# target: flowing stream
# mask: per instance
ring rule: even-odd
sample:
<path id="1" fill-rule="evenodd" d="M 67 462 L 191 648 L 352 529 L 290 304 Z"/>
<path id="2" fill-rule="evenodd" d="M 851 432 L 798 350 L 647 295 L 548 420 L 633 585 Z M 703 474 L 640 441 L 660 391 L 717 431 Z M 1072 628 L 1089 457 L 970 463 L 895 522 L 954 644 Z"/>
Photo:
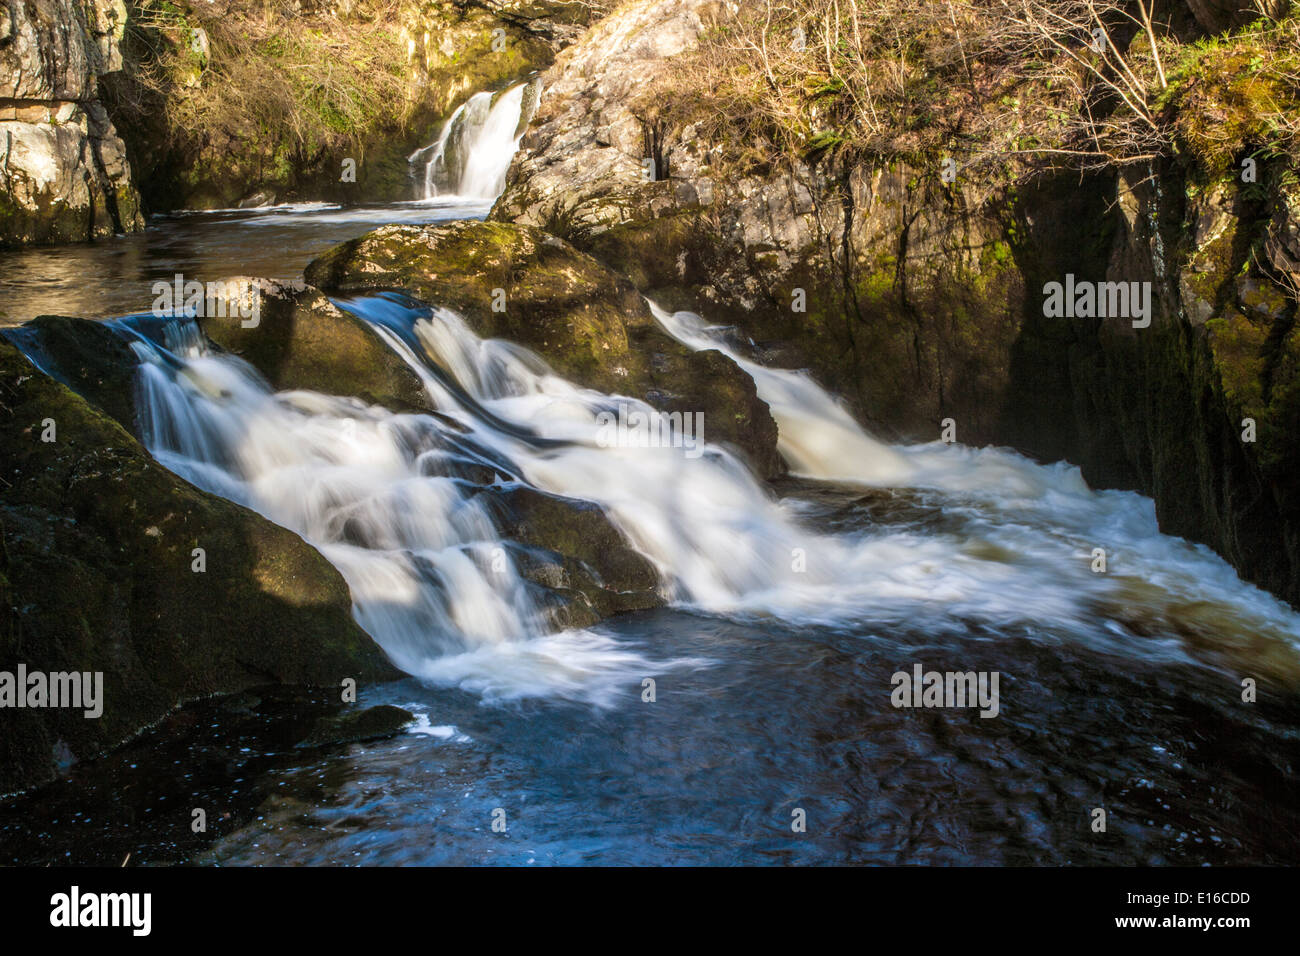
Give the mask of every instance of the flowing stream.
<path id="1" fill-rule="evenodd" d="M 243 813 L 199 859 L 227 863 L 645 863 L 826 862 L 1215 864 L 1300 861 L 1300 618 L 1206 549 L 1158 532 L 1152 501 L 1133 493 L 1090 490 L 1072 465 L 1040 465 L 1008 450 L 937 444 L 893 447 L 870 436 L 807 374 L 758 366 L 729 347 L 731 332 L 692 314 L 652 310 L 664 329 L 691 348 L 724 350 L 749 374 L 775 416 L 791 478 L 767 485 L 726 447 L 708 444 L 694 456 L 681 447 L 624 447 L 601 441 L 601 414 L 644 404 L 573 385 L 520 345 L 476 337 L 455 312 L 387 292 L 335 301 L 371 326 L 421 378 L 436 415 L 398 414 L 353 399 L 302 391 L 276 393 L 242 360 L 210 350 L 192 320 L 113 319 L 138 354 L 143 440 L 160 462 L 200 487 L 248 505 L 314 543 L 348 580 L 357 620 L 411 679 L 364 692 L 363 703 L 399 703 L 420 715 L 411 734 L 322 758 L 248 752 L 195 779 L 153 784 L 145 805 L 228 792 L 236 776 Z M 627 540 L 653 563 L 669 606 L 567 631 L 551 624 L 545 596 L 520 573 L 524 547 L 503 537 L 495 497 L 520 485 L 600 504 Z M 328 208 L 242 214 L 168 226 L 203 249 L 208 231 L 245 250 L 241 274 L 268 272 L 257 232 L 289 215 L 308 247 L 334 240 L 339 215 L 397 219 L 479 214 L 499 189 L 522 127 L 526 86 L 470 99 L 412 164 L 424 166 L 425 195 L 443 200 L 354 213 Z M 968 709 L 894 707 L 893 674 L 923 670 L 999 673 L 998 719 Z M 162 746 L 114 765 L 100 816 L 145 811 L 119 784 L 146 773 L 169 779 Z M 60 846 L 57 800 L 0 815 L 0 832 Z M 173 858 L 164 840 L 134 847 L 144 860 Z M 1242 702 L 1242 678 L 1259 682 L 1260 702 Z M 1108 810 L 1108 833 L 1090 830 L 1095 807 Z M 511 821 L 505 834 L 490 829 L 496 809 Z M 791 830 L 796 810 L 806 814 L 806 832 Z M 1095 571 L 1096 548 L 1106 550 L 1107 571 Z M 172 269 L 156 255 L 144 271 Z"/>

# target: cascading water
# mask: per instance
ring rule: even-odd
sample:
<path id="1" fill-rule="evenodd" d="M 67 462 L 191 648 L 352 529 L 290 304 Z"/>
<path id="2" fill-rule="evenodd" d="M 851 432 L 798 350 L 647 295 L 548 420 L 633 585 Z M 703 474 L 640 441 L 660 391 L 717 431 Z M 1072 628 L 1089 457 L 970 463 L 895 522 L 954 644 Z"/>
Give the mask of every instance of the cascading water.
<path id="1" fill-rule="evenodd" d="M 727 350 L 752 376 L 779 423 L 781 451 L 801 478 L 766 486 L 725 446 L 678 443 L 608 443 L 601 413 L 651 414 L 642 402 L 574 386 L 521 346 L 475 337 L 457 314 L 385 292 L 335 301 L 370 326 L 422 379 L 431 414 L 397 414 L 350 399 L 303 391 L 274 393 L 249 365 L 209 347 L 193 320 L 135 317 L 112 322 L 139 356 L 136 409 L 150 452 L 196 485 L 248 505 L 311 541 L 348 581 L 357 620 L 413 679 L 365 689 L 366 703 L 395 703 L 418 716 L 410 735 L 341 752 L 268 753 L 283 769 L 263 776 L 255 817 L 217 845 L 215 860 L 238 862 L 426 863 L 477 860 L 718 863 L 772 859 L 823 862 L 1116 862 L 1191 862 L 1294 861 L 1294 847 L 1268 829 L 1292 826 L 1296 789 L 1278 770 L 1294 762 L 1300 623 L 1287 606 L 1245 583 L 1209 550 L 1158 533 L 1152 501 L 1128 492 L 1091 492 L 1070 465 L 1041 466 L 1008 451 L 940 445 L 890 446 L 871 438 L 807 375 L 752 364 L 696 315 L 653 311 L 665 328 L 692 347 Z M 504 538 L 494 504 L 520 484 L 601 504 L 628 540 L 651 560 L 674 607 L 612 618 L 590 629 L 557 629 L 549 592 L 523 574 L 528 548 Z M 895 709 L 890 682 L 915 666 L 1002 675 L 998 720 L 958 708 Z M 38 848 L 72 810 L 66 801 L 0 813 L 0 832 L 26 827 Z M 1126 838 L 1099 846 L 1082 820 L 1103 798 Z M 30 327 L 9 337 L 42 366 L 40 329 Z M 511 842 L 483 832 L 498 807 L 510 807 Z M 788 829 L 793 800 L 819 825 L 791 841 Z M 165 749 L 144 775 L 162 778 L 179 764 Z M 1260 704 L 1242 703 L 1242 676 L 1260 680 Z M 201 800 L 188 764 L 175 797 Z M 1107 573 L 1090 570 L 1095 547 L 1107 550 Z M 216 711 L 213 734 L 229 733 L 225 710 Z M 1263 788 L 1279 788 L 1276 802 L 1254 799 Z"/>
<path id="2" fill-rule="evenodd" d="M 490 696 L 567 695 L 599 703 L 614 682 L 642 676 L 660 667 L 596 634 L 578 630 L 548 635 L 541 603 L 520 575 L 510 548 L 503 547 L 487 505 L 462 473 L 483 467 L 508 483 L 513 466 L 476 437 L 484 425 L 467 435 L 433 416 L 395 414 L 353 400 L 300 391 L 273 394 L 256 372 L 236 358 L 209 353 L 192 321 L 167 322 L 152 339 L 125 321 L 120 323 L 141 359 L 138 394 L 143 441 L 160 462 L 199 486 L 243 504 L 304 535 L 342 573 L 352 592 L 355 617 L 403 670 L 425 678 L 463 684 Z M 435 406 L 471 423 L 474 418 L 430 378 Z"/>
<path id="3" fill-rule="evenodd" d="M 494 200 L 504 188 L 506 175 L 520 138 L 536 106 L 538 87 L 536 82 L 517 85 L 498 95 L 488 92 L 476 93 L 455 111 L 433 143 L 411 155 L 410 160 L 422 189 L 422 199 L 452 195 L 464 199 Z"/>
<path id="4" fill-rule="evenodd" d="M 158 460 L 200 486 L 245 504 L 307 537 L 342 572 L 352 591 L 356 618 L 409 674 L 499 697 L 550 695 L 604 702 L 630 680 L 700 660 L 652 661 L 592 630 L 551 632 L 536 593 L 522 578 L 479 493 L 486 467 L 498 486 L 517 480 L 551 493 L 600 503 L 635 547 L 651 559 L 674 600 L 710 613 L 772 616 L 802 625 L 847 623 L 889 625 L 921 613 L 958 627 L 1044 626 L 1054 640 L 1066 636 L 1121 654 L 1186 661 L 1186 648 L 1178 641 L 1131 645 L 1128 628 L 1158 626 L 1178 635 L 1216 627 L 1269 644 L 1274 666 L 1294 673 L 1298 623 L 1286 606 L 1243 582 L 1209 551 L 1158 533 L 1150 501 L 1129 493 L 1089 491 L 1074 467 L 1042 467 L 1010 452 L 942 446 L 888 447 L 865 435 L 824 391 L 800 373 L 763 369 L 738 357 L 775 411 L 784 451 L 798 470 L 815 477 L 911 488 L 916 502 L 942 513 L 934 528 L 814 530 L 798 498 L 777 501 L 730 451 L 708 444 L 697 458 L 678 447 L 621 447 L 600 441 L 600 414 L 625 406 L 651 414 L 642 403 L 581 388 L 552 373 L 539 357 L 514 344 L 476 338 L 456 314 L 387 293 L 337 303 L 367 322 L 420 375 L 437 416 L 396 414 L 352 400 L 304 392 L 273 394 L 253 371 L 232 356 L 208 354 L 191 325 L 138 341 L 144 437 Z M 726 348 L 720 337 L 691 314 L 654 310 L 667 329 L 695 347 Z M 1111 574 L 1090 573 L 1088 553 L 1101 544 L 1111 555 Z"/>

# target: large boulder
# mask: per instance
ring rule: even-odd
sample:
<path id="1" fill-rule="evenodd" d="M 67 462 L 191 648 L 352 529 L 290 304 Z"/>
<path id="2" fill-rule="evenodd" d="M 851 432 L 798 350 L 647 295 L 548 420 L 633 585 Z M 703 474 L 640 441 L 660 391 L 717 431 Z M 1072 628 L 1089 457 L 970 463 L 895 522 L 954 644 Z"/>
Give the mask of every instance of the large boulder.
<path id="1" fill-rule="evenodd" d="M 143 227 L 139 203 L 124 145 L 98 98 L 98 76 L 121 68 L 120 42 L 127 19 L 123 0 L 96 0 L 87 4 L 65 0 L 5 0 L 0 7 L 0 247 L 99 238 Z"/>
<path id="2" fill-rule="evenodd" d="M 821 383 L 847 400 L 859 417 L 887 436 L 925 440 L 939 438 L 942 418 L 956 418 L 961 440 L 977 444 L 998 440 L 1023 301 L 1023 289 L 1007 234 L 1012 204 L 994 188 L 946 187 L 934 171 L 900 164 L 787 163 L 756 171 L 735 159 L 743 144 L 711 142 L 661 107 L 672 100 L 677 58 L 690 54 L 704 30 L 727 24 L 729 7 L 704 0 L 641 0 L 623 5 L 559 56 L 543 77 L 543 95 L 490 219 L 539 226 L 564 237 L 633 281 L 637 288 L 664 307 L 694 309 L 716 323 L 737 324 L 770 364 L 811 369 Z"/>
<path id="3" fill-rule="evenodd" d="M 718 352 L 693 352 L 668 336 L 656 323 L 646 303 L 629 281 L 567 243 L 534 228 L 501 223 L 461 222 L 435 226 L 387 226 L 336 247 L 307 265 L 306 281 L 330 293 L 393 289 L 459 312 L 478 335 L 515 341 L 540 354 L 558 373 L 583 386 L 642 399 L 665 412 L 703 412 L 710 441 L 727 442 L 747 456 L 760 475 L 773 476 L 783 470 L 775 449 L 776 428 L 768 408 L 757 396 L 751 378 Z"/>
<path id="4" fill-rule="evenodd" d="M 0 709 L 0 793 L 28 787 L 49 779 L 62 767 L 99 753 L 131 737 L 186 701 L 267 684 L 338 686 L 348 677 L 361 683 L 398 677 L 378 647 L 351 618 L 349 589 L 335 569 L 299 537 L 243 507 L 198 490 L 158 464 L 123 426 L 68 388 L 37 370 L 13 344 L 0 338 L 0 536 L 0 669 L 14 675 L 21 664 L 30 672 L 102 672 L 102 715 L 92 719 L 75 708 Z"/>
<path id="5" fill-rule="evenodd" d="M 247 295 L 257 296 L 256 320 L 242 318 L 238 309 L 225 309 L 225 316 L 205 315 L 197 319 L 207 340 L 251 363 L 276 390 L 306 389 L 353 397 L 397 411 L 426 411 L 428 404 L 421 381 L 414 371 L 363 321 L 337 308 L 316 289 L 266 280 L 247 280 Z"/>

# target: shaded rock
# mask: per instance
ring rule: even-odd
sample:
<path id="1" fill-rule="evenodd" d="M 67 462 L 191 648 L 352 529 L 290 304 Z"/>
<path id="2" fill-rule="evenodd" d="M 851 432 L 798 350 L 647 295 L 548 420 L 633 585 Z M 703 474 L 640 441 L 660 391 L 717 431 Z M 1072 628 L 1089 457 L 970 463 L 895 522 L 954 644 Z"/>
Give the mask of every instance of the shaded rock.
<path id="1" fill-rule="evenodd" d="M 405 709 L 391 705 L 379 705 L 363 709 L 348 709 L 340 713 L 322 718 L 305 738 L 295 746 L 302 748 L 312 748 L 373 741 L 392 737 L 401 733 L 415 720 L 415 716 Z"/>
<path id="2" fill-rule="evenodd" d="M 526 547 L 515 556 L 523 576 L 557 594 L 560 611 L 554 621 L 565 626 L 585 626 L 616 613 L 659 606 L 665 602 L 659 593 L 657 572 L 649 560 L 633 549 L 612 524 L 601 507 L 593 503 L 545 493 L 522 485 L 511 485 L 503 489 L 492 488 L 482 493 L 490 498 L 490 505 L 503 536 Z"/>
<path id="3" fill-rule="evenodd" d="M 134 381 L 137 358 L 125 340 L 105 323 L 69 316 L 41 316 L 7 333 L 44 372 L 75 391 L 138 437 L 134 401 Z"/>
<path id="4" fill-rule="evenodd" d="M 654 320 L 642 297 L 627 280 L 574 247 L 537 229 L 499 223 L 462 222 L 436 226 L 387 226 L 336 247 L 307 266 L 306 281 L 328 292 L 356 292 L 398 288 L 432 304 L 457 310 L 478 335 L 515 341 L 537 352 L 560 374 L 583 386 L 642 399 L 665 412 L 704 413 L 706 440 L 730 443 L 746 455 L 761 476 L 780 474 L 782 466 L 775 450 L 776 428 L 766 404 L 759 400 L 749 377 L 722 355 L 692 352 L 668 336 Z"/>
<path id="5" fill-rule="evenodd" d="M 120 744 L 188 700 L 268 684 L 339 686 L 346 677 L 365 682 L 398 676 L 380 650 L 352 619 L 350 593 L 338 572 L 301 538 L 240 506 L 198 490 L 156 463 L 123 427 L 63 385 L 40 373 L 9 341 L 0 338 L 0 539 L 0 669 L 11 671 L 21 662 L 32 672 L 95 671 L 103 673 L 103 715 L 96 720 L 67 708 L 0 709 L 0 792 L 24 788 L 53 777 L 58 761 L 81 760 Z M 194 572 L 195 548 L 203 549 L 205 571 Z"/>

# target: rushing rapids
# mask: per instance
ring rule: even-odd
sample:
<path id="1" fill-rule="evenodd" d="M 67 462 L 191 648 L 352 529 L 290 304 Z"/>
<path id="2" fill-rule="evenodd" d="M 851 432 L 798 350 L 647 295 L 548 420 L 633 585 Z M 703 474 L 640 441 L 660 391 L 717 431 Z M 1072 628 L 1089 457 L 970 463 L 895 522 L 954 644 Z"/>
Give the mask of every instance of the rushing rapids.
<path id="1" fill-rule="evenodd" d="M 707 445 L 702 456 L 671 442 L 644 448 L 601 441 L 602 421 L 621 406 L 655 414 L 648 406 L 575 386 L 551 372 L 540 357 L 514 344 L 477 338 L 455 313 L 391 294 L 338 301 L 371 326 L 422 377 L 431 406 L 458 426 L 430 415 L 395 414 L 348 399 L 306 392 L 273 393 L 252 369 L 231 356 L 210 353 L 193 323 L 166 323 L 152 339 L 126 319 L 142 361 L 139 373 L 145 442 L 160 461 L 202 487 L 245 504 L 307 537 L 342 571 L 353 593 L 356 618 L 409 674 L 507 696 L 558 694 L 607 703 L 620 685 L 663 667 L 593 631 L 550 632 L 468 474 L 470 464 L 490 464 L 496 482 L 522 482 L 551 493 L 599 503 L 636 548 L 654 562 L 666 593 L 681 605 L 713 613 L 774 616 L 793 623 L 896 622 L 916 614 L 995 627 L 1035 625 L 1051 635 L 1165 660 L 1191 660 L 1188 646 L 1209 625 L 1232 624 L 1214 653 L 1233 657 L 1235 632 L 1272 647 L 1270 665 L 1294 676 L 1297 618 L 1280 602 L 1244 583 L 1210 552 L 1158 533 L 1150 500 L 1124 492 L 1092 492 L 1070 465 L 1041 466 L 1007 451 L 933 445 L 889 447 L 865 434 L 831 397 L 801 373 L 761 368 L 736 355 L 775 412 L 786 458 L 806 478 L 891 489 L 934 511 L 932 530 L 861 528 L 833 532 L 813 527 L 799 498 L 777 500 L 727 448 Z M 727 347 L 697 316 L 655 312 L 668 331 L 695 347 Z M 1130 634 L 1154 624 L 1172 639 L 1136 644 Z M 1097 547 L 1107 551 L 1109 568 L 1098 574 L 1090 558 Z"/>

